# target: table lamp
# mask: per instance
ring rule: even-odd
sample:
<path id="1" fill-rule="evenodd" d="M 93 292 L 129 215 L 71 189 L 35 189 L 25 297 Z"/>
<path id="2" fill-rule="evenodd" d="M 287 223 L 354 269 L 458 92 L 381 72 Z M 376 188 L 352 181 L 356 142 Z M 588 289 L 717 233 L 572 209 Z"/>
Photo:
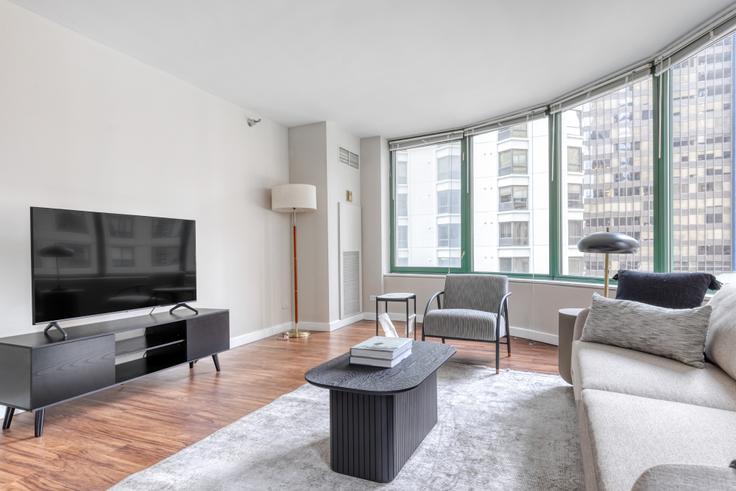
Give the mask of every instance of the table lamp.
<path id="1" fill-rule="evenodd" d="M 316 201 L 316 186 L 307 184 L 285 184 L 273 187 L 271 191 L 271 205 L 273 211 L 287 213 L 291 213 L 292 233 L 293 273 L 294 319 L 294 328 L 286 334 L 290 338 L 304 338 L 309 336 L 309 332 L 305 332 L 299 331 L 298 322 L 299 322 L 298 299 L 298 269 L 297 236 L 296 213 L 312 211 L 317 210 Z"/>
<path id="2" fill-rule="evenodd" d="M 609 254 L 633 254 L 638 250 L 639 244 L 637 240 L 625 234 L 606 230 L 605 232 L 596 232 L 582 238 L 577 244 L 578 250 L 585 253 L 592 253 L 605 254 L 604 265 L 604 296 L 607 297 L 609 289 Z"/>

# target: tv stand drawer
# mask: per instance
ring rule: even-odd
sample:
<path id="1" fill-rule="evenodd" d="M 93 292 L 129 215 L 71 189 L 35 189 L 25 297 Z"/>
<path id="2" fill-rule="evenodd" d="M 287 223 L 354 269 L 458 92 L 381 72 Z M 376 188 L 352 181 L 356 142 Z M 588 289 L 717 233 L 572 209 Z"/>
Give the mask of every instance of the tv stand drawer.
<path id="1" fill-rule="evenodd" d="M 225 351 L 230 348 L 229 320 L 229 311 L 221 311 L 205 315 L 200 314 L 187 319 L 187 333 L 186 337 L 187 355 L 188 362 Z"/>
<path id="2" fill-rule="evenodd" d="M 93 338 L 77 340 L 73 342 L 56 344 L 33 350 L 31 357 L 31 401 L 34 408 L 42 407 L 98 390 L 115 384 L 115 342 L 114 335 L 110 334 Z"/>

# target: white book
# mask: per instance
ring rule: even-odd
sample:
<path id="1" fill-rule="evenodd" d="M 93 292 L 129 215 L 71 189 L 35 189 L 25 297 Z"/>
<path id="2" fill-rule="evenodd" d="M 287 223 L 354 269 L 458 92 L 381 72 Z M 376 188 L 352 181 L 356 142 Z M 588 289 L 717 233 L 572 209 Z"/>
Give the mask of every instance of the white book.
<path id="1" fill-rule="evenodd" d="M 411 349 L 412 344 L 412 340 L 407 338 L 400 338 L 375 336 L 352 347 L 350 352 L 352 356 L 364 357 L 389 360 L 394 359 Z"/>
<path id="2" fill-rule="evenodd" d="M 402 361 L 407 358 L 411 355 L 411 350 L 403 352 L 403 354 L 396 358 L 392 360 L 384 359 L 379 359 L 362 357 L 350 356 L 350 364 L 371 366 L 375 367 L 386 368 L 392 368 L 398 365 Z"/>

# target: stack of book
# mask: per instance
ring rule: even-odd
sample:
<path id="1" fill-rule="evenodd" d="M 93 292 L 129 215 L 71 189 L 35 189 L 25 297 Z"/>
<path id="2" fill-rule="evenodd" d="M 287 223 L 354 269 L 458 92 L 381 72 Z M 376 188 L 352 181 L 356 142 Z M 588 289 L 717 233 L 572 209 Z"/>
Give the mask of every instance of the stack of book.
<path id="1" fill-rule="evenodd" d="M 407 338 L 387 337 L 375 336 L 352 347 L 350 353 L 350 364 L 363 365 L 386 368 L 392 368 L 411 355 L 412 340 Z"/>

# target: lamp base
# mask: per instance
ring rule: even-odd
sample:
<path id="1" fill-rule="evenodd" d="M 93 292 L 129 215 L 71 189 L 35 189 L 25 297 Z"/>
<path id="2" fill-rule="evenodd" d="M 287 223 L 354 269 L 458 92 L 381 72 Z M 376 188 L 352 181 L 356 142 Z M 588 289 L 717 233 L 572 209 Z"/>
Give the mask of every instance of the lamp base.
<path id="1" fill-rule="evenodd" d="M 310 336 L 310 332 L 306 331 L 289 330 L 291 331 L 284 332 L 283 335 L 284 338 L 307 338 Z"/>

